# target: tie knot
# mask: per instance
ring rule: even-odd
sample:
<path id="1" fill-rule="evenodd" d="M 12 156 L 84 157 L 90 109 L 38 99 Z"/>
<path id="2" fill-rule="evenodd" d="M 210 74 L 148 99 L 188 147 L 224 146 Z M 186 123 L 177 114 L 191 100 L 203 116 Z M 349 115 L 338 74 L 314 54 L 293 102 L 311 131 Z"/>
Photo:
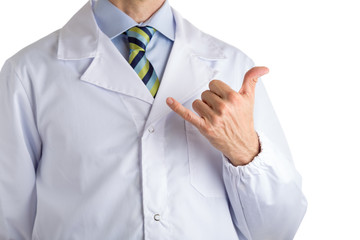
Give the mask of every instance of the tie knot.
<path id="1" fill-rule="evenodd" d="M 133 27 L 126 31 L 126 35 L 128 36 L 129 46 L 130 44 L 130 50 L 136 50 L 145 51 L 147 45 L 156 31 L 157 30 L 152 27 L 148 26 L 141 27 L 139 26 L 135 26 L 137 27 Z"/>

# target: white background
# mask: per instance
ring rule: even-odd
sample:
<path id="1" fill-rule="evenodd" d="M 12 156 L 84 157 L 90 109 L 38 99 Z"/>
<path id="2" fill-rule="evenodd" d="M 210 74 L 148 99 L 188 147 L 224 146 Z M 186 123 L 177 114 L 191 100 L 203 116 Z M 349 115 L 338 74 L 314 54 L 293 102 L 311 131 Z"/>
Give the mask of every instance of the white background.
<path id="1" fill-rule="evenodd" d="M 357 136 L 360 135 L 359 117 L 360 89 L 360 10 L 357 0 L 305 0 L 299 1 L 287 0 L 169 0 L 172 5 L 199 28 L 241 49 L 259 65 L 267 65 L 271 72 L 263 79 L 289 142 L 297 168 L 303 176 L 303 189 L 309 203 L 308 210 L 295 240 L 322 239 L 339 239 L 343 240 L 360 239 L 360 161 Z M 84 4 L 87 0 L 17 0 L 15 1 L 2 1 L 0 11 L 1 42 L 0 47 L 0 66 L 9 57 L 25 46 L 59 28 Z"/>

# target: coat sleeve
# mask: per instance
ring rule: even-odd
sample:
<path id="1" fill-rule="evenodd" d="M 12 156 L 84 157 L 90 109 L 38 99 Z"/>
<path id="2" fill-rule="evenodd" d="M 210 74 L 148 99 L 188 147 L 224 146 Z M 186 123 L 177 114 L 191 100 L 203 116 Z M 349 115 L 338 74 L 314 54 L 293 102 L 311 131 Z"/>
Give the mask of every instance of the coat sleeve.
<path id="1" fill-rule="evenodd" d="M 301 190 L 301 177 L 295 168 L 292 159 L 285 137 L 279 123 L 264 87 L 263 83 L 259 81 L 256 88 L 256 92 L 254 112 L 255 129 L 259 136 L 261 147 L 261 151 L 257 157 L 248 165 L 236 167 L 229 162 L 230 161 L 223 156 L 223 174 L 226 190 L 228 194 L 234 224 L 237 230 L 240 239 L 253 240 L 289 240 L 293 238 L 299 226 L 306 211 L 307 206 L 307 202 Z"/>
<path id="2" fill-rule="evenodd" d="M 36 203 L 35 174 L 37 162 L 40 157 L 41 149 L 41 143 L 39 135 L 37 131 L 35 118 L 32 104 L 21 80 L 16 73 L 12 64 L 7 61 L 0 73 L 0 175 L 0 240 L 7 240 L 13 239 L 20 240 L 27 240 L 32 238 L 32 232 L 36 210 Z"/>

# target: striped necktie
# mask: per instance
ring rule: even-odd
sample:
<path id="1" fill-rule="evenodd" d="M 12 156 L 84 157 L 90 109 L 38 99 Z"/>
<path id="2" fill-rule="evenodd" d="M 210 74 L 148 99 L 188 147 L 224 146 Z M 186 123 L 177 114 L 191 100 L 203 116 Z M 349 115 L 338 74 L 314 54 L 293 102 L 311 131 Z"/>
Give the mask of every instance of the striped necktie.
<path id="1" fill-rule="evenodd" d="M 149 42 L 156 31 L 154 28 L 148 26 L 142 27 L 133 27 L 126 31 L 126 35 L 128 36 L 129 45 L 130 49 L 129 59 L 128 61 L 132 67 L 138 75 L 142 80 L 154 98 L 156 94 L 160 83 L 156 73 L 153 67 L 146 57 L 145 54 L 146 47 Z"/>

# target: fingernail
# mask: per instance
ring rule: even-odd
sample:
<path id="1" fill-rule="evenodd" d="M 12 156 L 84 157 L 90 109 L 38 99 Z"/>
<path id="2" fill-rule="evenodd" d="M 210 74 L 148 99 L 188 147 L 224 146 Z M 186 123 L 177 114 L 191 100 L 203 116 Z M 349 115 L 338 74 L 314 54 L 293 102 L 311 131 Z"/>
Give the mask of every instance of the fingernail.
<path id="1" fill-rule="evenodd" d="M 166 101 L 169 105 L 173 104 L 173 99 L 169 97 L 169 99 L 168 97 Z"/>

